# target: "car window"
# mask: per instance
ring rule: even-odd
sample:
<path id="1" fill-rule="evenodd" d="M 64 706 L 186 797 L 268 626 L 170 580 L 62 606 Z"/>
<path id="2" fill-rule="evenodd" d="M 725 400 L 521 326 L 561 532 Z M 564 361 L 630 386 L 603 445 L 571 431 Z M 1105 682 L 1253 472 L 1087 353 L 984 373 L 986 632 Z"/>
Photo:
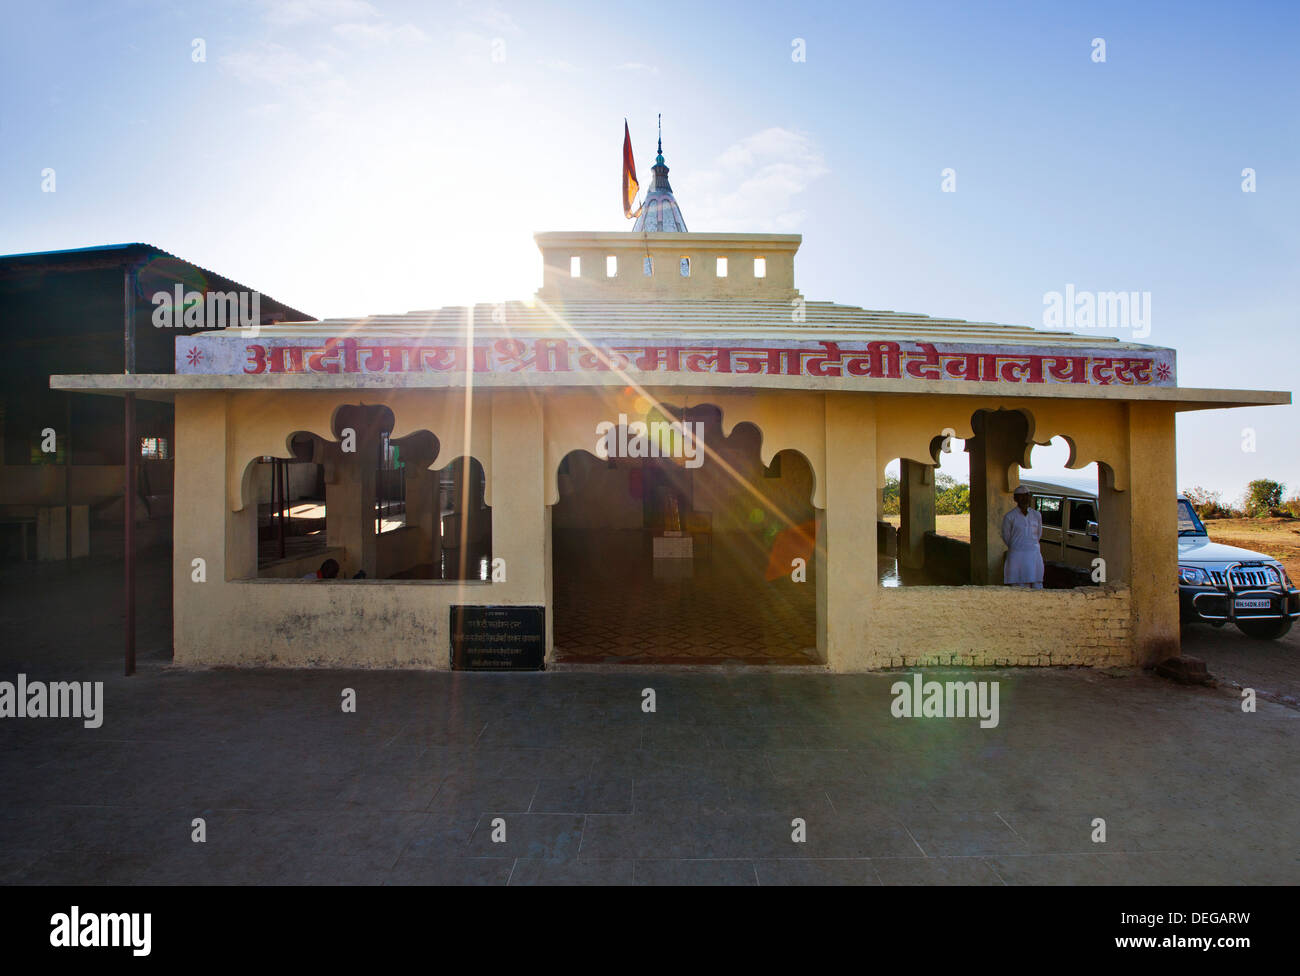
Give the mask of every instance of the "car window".
<path id="1" fill-rule="evenodd" d="M 1207 535 L 1205 527 L 1188 501 L 1180 499 L 1177 503 L 1178 514 L 1177 521 L 1179 535 Z"/>
<path id="2" fill-rule="evenodd" d="M 1077 532 L 1086 532 L 1088 521 L 1096 521 L 1095 507 L 1092 502 L 1079 499 L 1071 499 L 1069 526 L 1070 531 Z"/>
<path id="3" fill-rule="evenodd" d="M 1035 505 L 1040 514 L 1041 520 L 1044 526 L 1060 527 L 1062 523 L 1061 506 L 1062 501 L 1059 497 L 1041 496 L 1035 496 Z"/>

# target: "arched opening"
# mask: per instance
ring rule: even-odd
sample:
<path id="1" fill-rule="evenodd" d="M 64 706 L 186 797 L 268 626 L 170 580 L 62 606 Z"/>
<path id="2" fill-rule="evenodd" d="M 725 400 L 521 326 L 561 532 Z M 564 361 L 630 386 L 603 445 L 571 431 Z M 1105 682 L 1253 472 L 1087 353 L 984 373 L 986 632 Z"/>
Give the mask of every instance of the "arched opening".
<path id="1" fill-rule="evenodd" d="M 1032 505 L 1039 514 L 1042 526 L 1041 550 L 1044 561 L 1044 588 L 1060 588 L 1094 585 L 1108 580 L 1105 573 L 1100 571 L 1100 516 L 1099 465 L 1094 462 L 1079 468 L 1067 468 L 1075 450 L 1065 437 L 1056 436 L 1044 444 L 1035 444 L 1031 450 L 1031 466 L 1022 469 L 1021 483 L 1032 493 Z"/>
<path id="2" fill-rule="evenodd" d="M 491 511 L 485 503 L 486 481 L 482 463 L 474 457 L 440 458 L 441 444 L 433 432 L 421 429 L 394 439 L 395 417 L 387 406 L 351 404 L 337 408 L 330 423 L 334 440 L 301 431 L 288 437 L 288 457 L 254 458 L 244 476 L 245 509 L 232 515 L 232 536 L 249 557 L 237 559 L 233 578 L 254 576 L 253 551 L 256 577 L 291 580 L 364 580 L 489 581 L 491 558 Z"/>
<path id="3" fill-rule="evenodd" d="M 878 551 L 879 583 L 885 587 L 925 585 L 967 585 L 970 581 L 971 500 L 970 473 L 965 440 L 958 438 L 952 427 L 937 432 L 930 442 L 930 457 L 938 463 L 928 464 L 913 458 L 895 458 L 885 466 L 885 485 L 880 491 Z"/>
<path id="4" fill-rule="evenodd" d="M 951 426 L 935 433 L 928 446 L 933 465 L 914 458 L 896 458 L 886 466 L 880 505 L 880 583 L 887 587 L 925 585 L 1003 585 L 1006 578 L 1008 518 L 1018 510 L 1012 489 L 1024 487 L 1042 528 L 1038 548 L 1043 561 L 1041 583 L 1047 590 L 1089 586 L 1108 581 L 1104 569 L 1099 572 L 1101 504 L 1097 463 L 1074 467 L 1076 448 L 1066 436 L 1056 436 L 1040 443 L 1034 440 L 1034 418 L 1025 410 L 981 409 L 970 415 L 972 438 L 962 440 Z M 1015 524 L 1009 528 L 1015 543 Z"/>
<path id="5" fill-rule="evenodd" d="M 432 559 L 423 578 L 462 581 L 490 581 L 492 555 L 491 508 L 485 503 L 486 479 L 482 463 L 476 458 L 462 456 L 451 460 L 435 472 L 435 507 L 436 519 L 433 529 Z"/>
<path id="6" fill-rule="evenodd" d="M 269 578 L 297 577 L 317 568 L 332 556 L 328 539 L 325 456 L 327 442 L 315 434 L 300 431 L 290 435 L 288 457 L 264 456 L 253 461 L 251 488 L 256 515 L 258 577 Z"/>
<path id="7" fill-rule="evenodd" d="M 603 441 L 595 451 L 575 450 L 563 457 L 558 470 L 559 500 L 552 510 L 554 637 L 556 659 L 561 662 L 748 663 L 817 664 L 816 536 L 812 468 L 798 451 L 779 451 L 766 466 L 760 457 L 762 434 L 754 424 L 739 423 L 728 437 L 723 435 L 721 411 L 713 405 L 652 411 L 644 421 L 602 425 Z"/>

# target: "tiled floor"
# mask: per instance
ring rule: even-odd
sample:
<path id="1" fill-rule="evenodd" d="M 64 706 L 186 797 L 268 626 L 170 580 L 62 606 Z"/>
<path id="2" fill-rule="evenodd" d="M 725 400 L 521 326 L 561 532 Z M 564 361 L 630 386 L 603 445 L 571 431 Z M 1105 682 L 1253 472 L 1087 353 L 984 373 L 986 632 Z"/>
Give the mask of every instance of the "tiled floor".
<path id="1" fill-rule="evenodd" d="M 0 719 L 0 884 L 78 883 L 337 884 L 1300 884 L 1300 710 L 1262 697 L 1255 712 L 1243 712 L 1237 690 L 1185 687 L 1138 672 L 1114 674 L 1081 669 L 983 670 L 963 677 L 1000 683 L 1000 724 L 985 730 L 969 719 L 894 719 L 891 687 L 901 674 L 832 675 L 812 670 L 685 673 L 637 666 L 525 674 L 165 669 L 167 563 L 150 557 L 138 575 L 143 605 L 139 675 L 122 678 L 116 615 L 121 582 L 114 565 L 0 567 L 0 679 L 103 680 L 106 718 L 97 730 L 63 719 Z M 1197 640 L 1242 658 L 1257 646 L 1238 634 L 1206 630 Z M 357 691 L 357 712 L 340 712 L 340 688 Z M 1291 634 L 1277 648 L 1300 653 L 1300 635 Z M 1092 840 L 1096 818 L 1106 820 L 1106 842 Z M 194 818 L 206 822 L 205 842 L 193 841 Z M 655 690 L 656 709 L 644 712 L 645 688 Z M 803 841 L 792 837 L 796 817 L 807 826 Z M 1268 690 L 1271 675 L 1257 674 L 1251 685 Z"/>
<path id="2" fill-rule="evenodd" d="M 1116 678 L 1086 671 L 980 672 L 978 678 L 1002 682 L 1001 723 L 991 730 L 958 720 L 899 720 L 890 715 L 892 675 L 637 673 L 436 674 L 407 672 L 165 671 L 153 667 L 128 680 L 104 672 L 108 711 L 99 731 L 61 720 L 0 722 L 0 883 L 947 884 L 1300 883 L 1299 712 L 1268 702 L 1246 719 L 1230 694 L 1184 687 L 1142 674 Z M 339 688 L 356 688 L 359 709 L 352 715 L 338 709 Z M 1093 842 L 1093 820 L 1107 822 L 1106 843 Z M 657 710 L 642 711 L 644 688 L 656 690 Z M 205 822 L 204 843 L 191 839 L 195 817 Z M 806 826 L 804 840 L 793 837 L 796 817 Z"/>
<path id="3" fill-rule="evenodd" d="M 758 537 L 715 535 L 710 554 L 688 559 L 654 560 L 651 536 L 637 531 L 556 532 L 553 538 L 556 655 L 559 662 L 644 662 L 690 664 L 733 662 L 792 665 L 816 663 L 816 566 L 809 566 L 805 583 L 788 578 L 766 580 L 769 551 Z"/>

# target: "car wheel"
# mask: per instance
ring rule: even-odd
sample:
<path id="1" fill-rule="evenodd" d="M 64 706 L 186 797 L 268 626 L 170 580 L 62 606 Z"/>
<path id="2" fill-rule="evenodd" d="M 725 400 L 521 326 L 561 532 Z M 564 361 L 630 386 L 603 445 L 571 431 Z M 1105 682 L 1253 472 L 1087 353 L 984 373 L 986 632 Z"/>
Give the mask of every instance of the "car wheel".
<path id="1" fill-rule="evenodd" d="M 1286 618 L 1278 620 L 1239 620 L 1235 622 L 1237 627 L 1247 636 L 1257 639 L 1268 640 L 1280 638 L 1290 631 L 1292 624 L 1292 620 Z"/>

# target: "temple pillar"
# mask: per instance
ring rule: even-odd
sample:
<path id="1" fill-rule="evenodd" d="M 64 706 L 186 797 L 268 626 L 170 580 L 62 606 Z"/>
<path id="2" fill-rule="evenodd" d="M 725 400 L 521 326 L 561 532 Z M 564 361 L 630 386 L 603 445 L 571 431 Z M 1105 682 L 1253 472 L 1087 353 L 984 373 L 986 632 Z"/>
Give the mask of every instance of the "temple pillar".
<path id="1" fill-rule="evenodd" d="M 1023 460 L 1028 433 L 1026 419 L 1018 411 L 979 412 L 973 420 L 974 436 L 966 441 L 970 473 L 971 583 L 975 585 L 1001 584 L 1003 580 L 1003 565 L 1006 547 L 1001 537 L 1002 518 L 1014 505 L 1011 478 L 1019 478 L 1018 467 L 1012 474 L 1012 467 Z"/>
<path id="2" fill-rule="evenodd" d="M 878 589 L 877 536 L 878 503 L 876 453 L 876 414 L 874 397 L 845 393 L 831 393 L 826 395 L 826 508 L 818 514 L 818 545 L 819 626 L 825 621 L 824 654 L 833 671 L 860 669 L 867 647 L 867 630 L 870 624 L 870 608 Z M 823 607 L 821 586 L 825 587 Z"/>
<path id="3" fill-rule="evenodd" d="M 356 432 L 356 452 L 338 452 L 335 456 L 332 475 L 326 482 L 327 545 L 345 549 L 345 555 L 341 561 L 340 578 L 350 578 L 363 569 L 369 578 L 377 578 L 377 538 L 375 530 L 375 507 L 378 437 L 376 432 L 361 428 Z"/>
<path id="4" fill-rule="evenodd" d="M 496 390 L 491 393 L 491 504 L 493 560 L 505 560 L 506 583 L 493 583 L 492 602 L 546 607 L 547 653 L 550 657 L 551 608 L 547 604 L 551 561 L 544 451 L 544 412 L 536 392 Z"/>
<path id="5" fill-rule="evenodd" d="M 924 564 L 924 533 L 935 531 L 935 501 L 934 466 L 903 459 L 900 463 L 900 506 L 901 522 L 897 541 L 898 561 L 900 566 L 911 568 L 921 568 Z"/>
<path id="6" fill-rule="evenodd" d="M 1178 558 L 1175 415 L 1171 404 L 1139 401 L 1126 404 L 1129 481 L 1128 491 L 1103 490 L 1099 506 L 1101 518 L 1100 538 L 1108 581 L 1127 581 L 1131 588 L 1131 632 L 1136 664 L 1151 666 L 1181 653 L 1177 564 Z"/>

